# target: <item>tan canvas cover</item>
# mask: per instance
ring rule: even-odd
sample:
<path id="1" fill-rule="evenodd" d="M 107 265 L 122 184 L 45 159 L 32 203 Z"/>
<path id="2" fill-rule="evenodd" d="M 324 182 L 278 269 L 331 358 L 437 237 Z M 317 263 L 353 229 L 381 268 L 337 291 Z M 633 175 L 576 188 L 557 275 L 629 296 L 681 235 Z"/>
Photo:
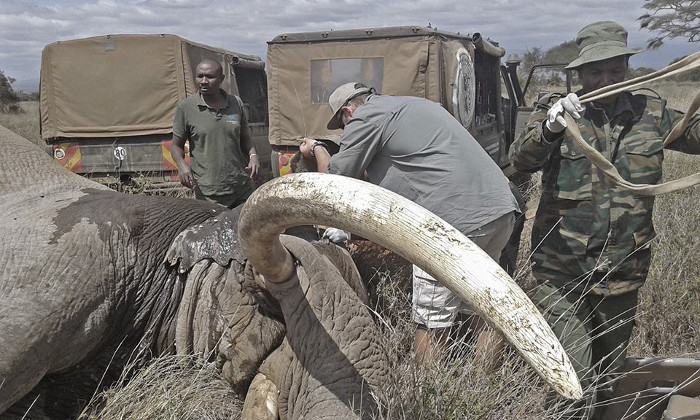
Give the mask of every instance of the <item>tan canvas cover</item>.
<path id="1" fill-rule="evenodd" d="M 335 31 L 324 41 L 315 40 L 311 34 L 307 43 L 302 41 L 305 34 L 282 35 L 269 42 L 267 56 L 268 94 L 269 96 L 270 144 L 296 146 L 300 137 L 327 138 L 338 138 L 340 130 L 330 131 L 325 128 L 331 115 L 328 103 L 312 96 L 312 91 L 318 91 L 317 80 L 312 80 L 312 68 L 318 60 L 362 59 L 382 58 L 383 71 L 380 90 L 382 94 L 419 96 L 444 104 L 449 110 L 458 49 L 467 49 L 473 58 L 474 48 L 470 38 L 465 36 L 449 37 L 433 30 L 417 30 L 413 28 L 382 28 L 386 33 L 366 39 L 365 31 L 356 31 L 357 37 L 347 31 Z M 330 81 L 328 91 L 343 83 L 356 80 L 343 80 L 342 75 Z M 336 73 L 342 72 L 342 66 L 337 66 Z"/>
<path id="2" fill-rule="evenodd" d="M 222 62 L 227 77 L 221 87 L 232 93 L 237 93 L 233 68 L 239 65 L 251 65 L 262 68 L 263 64 L 260 59 L 192 42 L 174 35 L 110 35 L 52 43 L 45 47 L 42 54 L 40 100 L 42 138 L 106 137 L 138 136 L 171 133 L 176 102 L 196 92 L 193 74 L 194 68 L 201 59 L 208 58 Z"/>

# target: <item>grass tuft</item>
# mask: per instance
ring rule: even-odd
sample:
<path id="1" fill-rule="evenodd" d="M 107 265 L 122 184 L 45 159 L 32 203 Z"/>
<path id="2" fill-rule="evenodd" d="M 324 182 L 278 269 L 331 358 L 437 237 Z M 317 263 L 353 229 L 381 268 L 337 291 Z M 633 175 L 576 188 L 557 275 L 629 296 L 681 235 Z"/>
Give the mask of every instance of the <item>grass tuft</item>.
<path id="1" fill-rule="evenodd" d="M 79 417 L 80 420 L 107 420 L 130 419 L 150 420 L 173 419 L 199 419 L 210 420 L 239 419 L 241 412 L 241 402 L 237 401 L 229 384 L 221 378 L 215 365 L 193 356 L 186 357 L 169 355 L 154 359 L 144 367 L 134 371 L 135 365 L 128 366 L 119 381 L 110 388 L 94 397 Z"/>

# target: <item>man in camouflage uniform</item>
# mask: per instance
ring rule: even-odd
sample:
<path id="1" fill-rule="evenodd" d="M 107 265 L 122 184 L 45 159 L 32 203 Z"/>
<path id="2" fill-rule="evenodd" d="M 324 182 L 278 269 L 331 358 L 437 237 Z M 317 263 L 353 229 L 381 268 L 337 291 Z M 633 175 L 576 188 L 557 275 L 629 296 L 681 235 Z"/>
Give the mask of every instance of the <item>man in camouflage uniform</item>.
<path id="1" fill-rule="evenodd" d="M 622 366 L 634 323 L 638 290 L 646 279 L 651 258 L 650 245 L 655 235 L 652 223 L 653 197 L 643 197 L 613 184 L 581 154 L 573 148 L 573 140 L 565 131 L 566 123 L 562 117 L 564 110 L 576 119 L 583 139 L 606 157 L 626 180 L 636 183 L 657 184 L 661 178 L 664 138 L 683 114 L 668 108 L 665 101 L 655 96 L 625 92 L 582 106 L 578 99 L 579 95 L 623 81 L 627 73 L 629 56 L 640 51 L 627 48 L 627 32 L 616 22 L 597 22 L 583 28 L 576 36 L 580 56 L 566 67 L 578 70 L 583 86 L 582 90 L 564 97 L 552 94 L 541 99 L 529 119 L 526 129 L 512 146 L 510 152 L 511 161 L 517 170 L 532 172 L 542 169 L 542 193 L 532 232 L 533 274 L 537 280 L 536 301 L 567 351 L 587 393 L 587 397 L 566 414 L 564 418 L 589 418 L 592 414 L 584 409 L 596 401 L 596 388 L 610 387 L 611 374 Z M 668 147 L 694 155 L 700 153 L 700 115 L 695 115 L 681 137 Z"/>

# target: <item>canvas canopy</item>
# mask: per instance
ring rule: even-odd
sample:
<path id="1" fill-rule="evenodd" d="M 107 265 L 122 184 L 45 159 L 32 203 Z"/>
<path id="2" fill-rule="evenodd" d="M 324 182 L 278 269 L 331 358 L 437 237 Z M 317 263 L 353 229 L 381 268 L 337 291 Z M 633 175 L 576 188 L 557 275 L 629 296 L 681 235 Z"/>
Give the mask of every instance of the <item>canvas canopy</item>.
<path id="1" fill-rule="evenodd" d="M 296 146 L 300 137 L 309 137 L 336 140 L 340 134 L 339 130 L 327 130 L 326 125 L 331 115 L 328 100 L 329 95 L 338 86 L 349 81 L 361 81 L 383 94 L 420 96 L 441 103 L 451 112 L 455 113 L 452 98 L 454 89 L 459 83 L 460 66 L 473 81 L 473 67 L 463 69 L 473 61 L 475 46 L 471 35 L 463 35 L 419 27 L 394 27 L 390 28 L 283 34 L 268 42 L 267 61 L 270 143 L 274 145 Z M 473 92 L 464 96 L 473 98 Z M 462 106 L 473 111 L 473 107 Z"/>
<path id="2" fill-rule="evenodd" d="M 193 75 L 195 66 L 201 59 L 210 58 L 222 63 L 226 77 L 222 87 L 229 92 L 237 94 L 234 67 L 250 67 L 262 69 L 264 65 L 260 58 L 236 53 L 192 42 L 174 35 L 161 34 L 157 35 L 108 35 L 83 39 L 57 42 L 47 45 L 42 52 L 40 96 L 41 134 L 43 139 L 68 138 L 140 136 L 171 133 L 176 102 L 196 92 Z"/>

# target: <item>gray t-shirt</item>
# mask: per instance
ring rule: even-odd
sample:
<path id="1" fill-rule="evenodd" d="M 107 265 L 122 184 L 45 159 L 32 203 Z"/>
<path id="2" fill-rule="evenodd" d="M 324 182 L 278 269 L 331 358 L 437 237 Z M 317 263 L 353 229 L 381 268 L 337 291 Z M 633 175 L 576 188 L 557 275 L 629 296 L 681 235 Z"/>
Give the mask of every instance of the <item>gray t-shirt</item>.
<path id="1" fill-rule="evenodd" d="M 392 96 L 370 95 L 366 102 L 355 110 L 353 117 L 346 125 L 341 141 L 340 151 L 330 159 L 329 172 L 359 178 L 366 169 L 371 182 L 399 194 L 431 211 L 462 232 L 467 233 L 510 212 L 518 210 L 517 202 L 511 192 L 507 179 L 498 166 L 460 123 L 438 104 L 422 98 Z"/>

